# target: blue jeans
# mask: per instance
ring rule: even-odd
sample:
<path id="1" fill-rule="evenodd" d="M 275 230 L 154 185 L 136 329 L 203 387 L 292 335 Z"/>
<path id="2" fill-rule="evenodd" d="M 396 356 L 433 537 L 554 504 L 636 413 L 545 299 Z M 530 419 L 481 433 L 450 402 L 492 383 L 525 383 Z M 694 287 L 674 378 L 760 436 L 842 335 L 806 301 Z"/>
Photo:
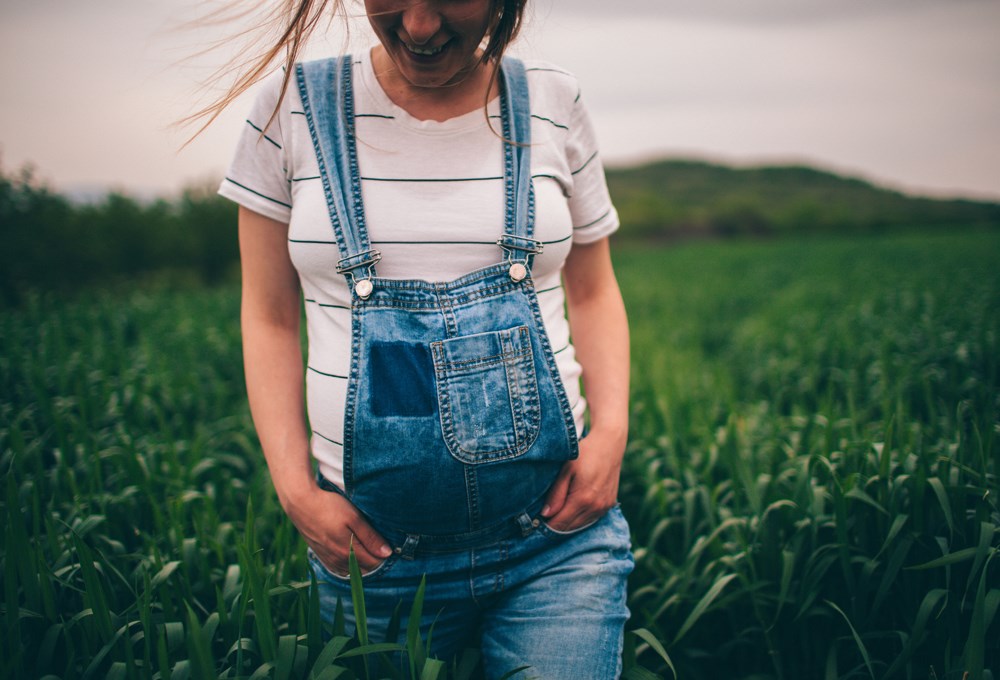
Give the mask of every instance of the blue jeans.
<path id="1" fill-rule="evenodd" d="M 394 609 L 402 602 L 401 636 L 397 642 L 403 643 L 413 596 L 423 574 L 427 577 L 421 634 L 424 641 L 433 623 L 431 655 L 447 661 L 467 646 L 480 644 L 487 678 L 499 678 L 516 667 L 531 666 L 515 677 L 551 680 L 612 680 L 620 675 L 624 624 L 629 614 L 626 604 L 626 580 L 634 565 L 630 549 L 628 524 L 617 506 L 594 524 L 569 533 L 558 532 L 541 523 L 526 536 L 517 536 L 482 548 L 437 554 L 417 554 L 412 560 L 393 555 L 363 578 L 370 641 L 383 642 Z M 317 577 L 322 614 L 331 622 L 338 598 L 344 603 L 349 634 L 354 629 L 349 578 L 330 572 L 310 550 L 309 559 Z"/>

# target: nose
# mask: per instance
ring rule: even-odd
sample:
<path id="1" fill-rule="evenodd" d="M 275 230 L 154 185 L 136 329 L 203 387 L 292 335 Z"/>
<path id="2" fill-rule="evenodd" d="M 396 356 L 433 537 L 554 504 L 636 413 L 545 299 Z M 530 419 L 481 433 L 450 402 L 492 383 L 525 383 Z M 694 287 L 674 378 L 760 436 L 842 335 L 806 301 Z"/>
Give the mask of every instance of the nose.
<path id="1" fill-rule="evenodd" d="M 434 3 L 427 0 L 420 0 L 414 2 L 404 11 L 402 20 L 403 28 L 414 45 L 422 45 L 426 43 L 440 30 L 442 22 L 440 14 L 436 10 Z"/>

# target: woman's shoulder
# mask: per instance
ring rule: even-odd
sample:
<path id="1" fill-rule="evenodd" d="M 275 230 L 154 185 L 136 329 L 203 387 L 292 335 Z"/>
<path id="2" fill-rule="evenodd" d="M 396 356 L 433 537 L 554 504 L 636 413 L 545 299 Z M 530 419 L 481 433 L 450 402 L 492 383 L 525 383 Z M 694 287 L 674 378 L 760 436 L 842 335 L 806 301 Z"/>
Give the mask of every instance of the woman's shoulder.
<path id="1" fill-rule="evenodd" d="M 547 105 L 572 108 L 578 101 L 580 96 L 580 87 L 576 76 L 570 71 L 554 63 L 539 59 L 523 59 L 528 81 L 529 89 L 533 102 L 545 102 Z"/>
<path id="2" fill-rule="evenodd" d="M 255 86 L 256 90 L 256 96 L 251 108 L 252 112 L 257 114 L 265 112 L 269 115 L 276 112 L 280 115 L 285 114 L 293 107 L 293 102 L 298 100 L 298 96 L 294 71 L 290 79 L 285 79 L 285 68 L 282 67 L 262 78 Z"/>

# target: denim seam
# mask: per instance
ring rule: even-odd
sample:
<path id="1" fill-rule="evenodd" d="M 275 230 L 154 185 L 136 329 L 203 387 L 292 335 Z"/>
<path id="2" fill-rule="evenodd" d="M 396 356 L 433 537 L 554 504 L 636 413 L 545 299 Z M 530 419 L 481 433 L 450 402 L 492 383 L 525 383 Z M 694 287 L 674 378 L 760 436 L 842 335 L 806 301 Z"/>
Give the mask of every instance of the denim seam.
<path id="1" fill-rule="evenodd" d="M 381 300 L 375 297 L 359 302 L 361 306 L 373 308 L 389 308 L 409 310 L 416 310 L 425 309 L 432 312 L 443 306 L 453 307 L 462 306 L 488 298 L 515 292 L 521 288 L 531 288 L 533 285 L 526 285 L 527 278 L 518 283 L 514 282 L 499 284 L 473 292 L 463 294 L 453 299 L 449 299 L 445 296 L 440 296 L 438 300 L 430 301 L 422 301 L 418 300 L 410 301 L 394 299 L 390 300 Z"/>
<path id="2" fill-rule="evenodd" d="M 556 394 L 560 404 L 567 430 L 571 451 L 571 459 L 577 458 L 579 453 L 579 444 L 575 421 L 564 385 L 551 346 L 548 336 L 544 329 L 544 324 L 537 299 L 532 289 L 526 289 L 525 293 L 531 302 L 530 306 L 539 331 L 537 334 L 540 342 L 543 346 L 543 354 L 549 369 L 550 378 L 553 383 Z"/>
<path id="3" fill-rule="evenodd" d="M 510 360 L 532 356 L 530 349 L 526 350 L 489 355 L 476 359 L 453 361 L 442 361 L 442 367 L 446 369 L 451 368 L 459 369 L 474 366 L 490 366 L 502 363 L 506 363 Z M 442 345 L 440 341 L 431 344 Z"/>
<path id="4" fill-rule="evenodd" d="M 454 410 L 462 405 L 466 395 L 451 391 L 464 384 L 475 390 L 479 379 L 460 375 L 481 370 L 491 386 L 508 386 L 508 404 L 488 398 L 503 422 L 509 405 L 512 428 L 489 432 L 499 448 L 473 456 L 473 463 L 485 463 L 521 457 L 536 448 L 539 461 L 555 466 L 578 452 L 573 416 L 544 325 L 531 274 L 532 254 L 523 259 L 529 270 L 521 282 L 512 281 L 507 272 L 510 262 L 504 260 L 444 284 L 413 280 L 374 279 L 375 291 L 367 301 L 351 291 L 351 365 L 344 411 L 344 495 L 370 510 L 378 509 L 366 483 L 369 466 L 377 473 L 378 458 L 368 460 L 370 444 L 357 438 L 367 427 L 368 391 L 363 381 L 367 343 L 382 336 L 383 317 L 366 310 L 397 310 L 447 337 L 457 337 L 467 317 L 471 326 L 466 332 L 491 329 L 490 314 L 508 304 L 518 317 L 518 333 L 500 336 L 502 348 L 498 354 L 450 361 L 441 345 L 433 353 L 441 432 L 433 434 L 464 467 L 455 468 L 455 488 L 464 475 L 470 526 L 478 528 L 483 521 L 482 512 L 491 509 L 486 519 L 492 528 L 496 516 L 505 516 L 511 509 L 499 503 L 487 483 L 494 473 L 455 455 L 460 425 L 473 423 Z M 368 246 L 356 144 L 353 134 L 354 101 L 349 58 L 298 71 L 302 99 L 327 92 L 319 78 L 328 78 L 332 93 L 308 108 L 331 221 L 342 256 L 359 257 L 353 247 Z M 535 215 L 534 185 L 530 173 L 530 122 L 524 117 L 529 103 L 520 90 L 524 80 L 514 60 L 504 62 L 503 92 L 504 212 L 505 229 L 515 238 L 532 238 Z M 470 544 L 496 540 L 493 533 L 461 532 L 460 514 L 431 546 L 449 547 L 448 537 L 466 536 Z M 396 531 L 391 524 L 417 528 L 387 510 L 385 530 Z M 552 432 L 552 447 L 537 444 L 543 421 Z M 537 496 L 540 486 L 534 482 L 525 488 L 525 496 Z M 400 320 L 399 330 L 409 338 L 408 323 Z M 483 301 L 504 296 L 504 300 L 484 306 Z M 386 324 L 395 323 L 390 311 L 384 318 Z M 568 423 L 565 436 L 561 431 L 560 419 Z M 441 318 L 421 316 L 425 311 Z"/>
<path id="5" fill-rule="evenodd" d="M 474 530 L 478 529 L 481 521 L 479 503 L 479 490 L 478 478 L 475 467 L 465 465 L 464 474 L 469 513 L 468 516 L 470 529 Z"/>
<path id="6" fill-rule="evenodd" d="M 345 489 L 348 498 L 352 498 L 354 489 L 353 468 L 354 421 L 357 406 L 356 405 L 360 372 L 359 361 L 361 341 L 361 312 L 356 306 L 352 311 L 351 325 L 352 331 L 351 366 L 345 405 L 343 432 L 343 464 Z"/>

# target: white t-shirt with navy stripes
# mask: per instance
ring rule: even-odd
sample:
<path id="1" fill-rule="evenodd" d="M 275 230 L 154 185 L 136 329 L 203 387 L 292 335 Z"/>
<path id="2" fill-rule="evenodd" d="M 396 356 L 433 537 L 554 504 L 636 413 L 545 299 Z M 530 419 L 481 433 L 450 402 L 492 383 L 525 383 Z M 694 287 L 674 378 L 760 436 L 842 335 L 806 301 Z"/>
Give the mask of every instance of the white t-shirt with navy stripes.
<path id="1" fill-rule="evenodd" d="M 358 158 L 367 227 L 372 247 L 382 253 L 376 275 L 386 278 L 448 281 L 500 261 L 504 255 L 496 243 L 503 231 L 504 205 L 503 158 L 498 99 L 481 109 L 442 122 L 418 120 L 391 102 L 378 83 L 368 53 L 354 56 L 353 74 Z M 306 377 L 307 409 L 312 435 L 310 448 L 324 477 L 343 488 L 342 435 L 351 343 L 350 294 L 344 277 L 335 272 L 339 255 L 306 119 L 294 79 L 269 126 L 282 81 L 278 73 L 263 84 L 219 193 L 266 217 L 288 224 L 289 253 L 301 281 L 307 321 L 308 353 Z M 618 218 L 609 197 L 594 132 L 582 102 L 574 76 L 543 61 L 525 61 L 531 104 L 531 165 L 536 204 L 534 237 L 544 242 L 544 251 L 535 258 L 532 272 L 545 326 L 580 431 L 586 407 L 580 385 L 581 369 L 571 344 L 560 271 L 573 244 L 593 243 L 618 229 Z"/>

